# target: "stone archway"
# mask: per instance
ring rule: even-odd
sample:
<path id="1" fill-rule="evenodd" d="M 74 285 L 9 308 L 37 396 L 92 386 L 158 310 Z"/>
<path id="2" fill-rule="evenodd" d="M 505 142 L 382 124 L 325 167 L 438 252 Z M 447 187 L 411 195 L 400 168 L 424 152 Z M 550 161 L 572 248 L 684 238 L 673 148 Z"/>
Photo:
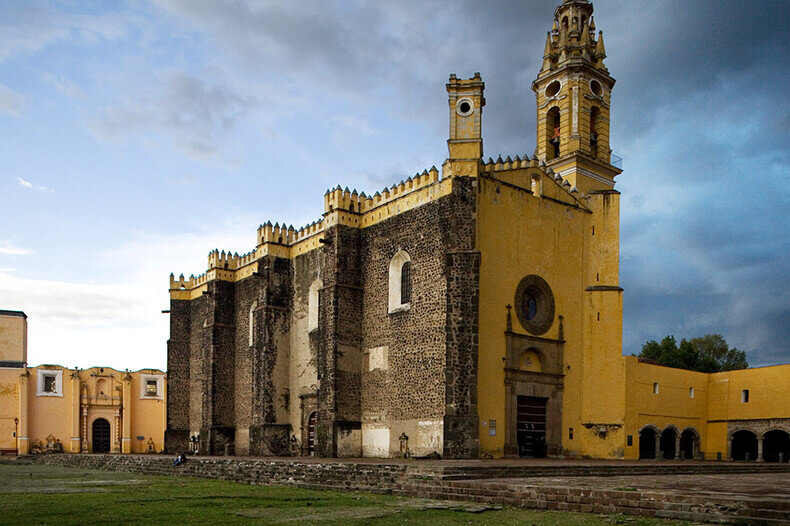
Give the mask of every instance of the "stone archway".
<path id="1" fill-rule="evenodd" d="M 781 429 L 772 429 L 763 434 L 762 439 L 762 459 L 766 462 L 786 462 L 790 461 L 790 433 Z"/>
<path id="2" fill-rule="evenodd" d="M 657 438 L 660 436 L 656 427 L 651 425 L 648 425 L 639 430 L 639 459 L 657 459 L 657 446 L 658 442 Z"/>
<path id="3" fill-rule="evenodd" d="M 758 457 L 758 440 L 756 434 L 750 430 L 739 430 L 732 433 L 730 440 L 731 444 L 730 459 L 737 461 L 755 461 Z"/>
<path id="4" fill-rule="evenodd" d="M 680 459 L 691 460 L 696 458 L 699 452 L 700 436 L 696 429 L 688 427 L 680 434 L 679 449 Z"/>
<path id="5" fill-rule="evenodd" d="M 679 453 L 678 448 L 679 436 L 677 428 L 673 426 L 669 426 L 662 431 L 660 438 L 660 450 L 663 459 L 673 459 L 678 458 Z"/>

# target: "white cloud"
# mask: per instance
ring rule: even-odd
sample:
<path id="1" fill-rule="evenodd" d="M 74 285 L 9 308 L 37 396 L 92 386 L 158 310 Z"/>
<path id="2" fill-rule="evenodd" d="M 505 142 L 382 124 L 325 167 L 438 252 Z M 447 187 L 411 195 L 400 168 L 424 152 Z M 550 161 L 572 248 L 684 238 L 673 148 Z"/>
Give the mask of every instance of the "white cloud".
<path id="1" fill-rule="evenodd" d="M 333 121 L 364 135 L 374 135 L 379 132 L 371 127 L 367 120 L 348 115 L 338 115 L 333 117 Z"/>
<path id="2" fill-rule="evenodd" d="M 169 308 L 168 286 L 170 273 L 198 274 L 205 271 L 207 253 L 214 248 L 243 252 L 254 249 L 256 219 L 249 217 L 231 219 L 218 225 L 202 227 L 194 233 L 165 235 L 139 231 L 123 244 L 98 254 L 94 259 L 101 262 L 102 268 L 111 268 L 116 278 L 107 283 L 72 282 L 23 278 L 9 275 L 10 269 L 0 269 L 0 296 L 3 308 L 22 310 L 28 315 L 29 327 L 28 359 L 31 364 L 48 363 L 85 367 L 100 365 L 121 369 L 166 368 L 166 342 L 169 336 L 169 317 L 161 311 Z M 22 250 L 0 242 L 0 254 L 3 249 Z"/>
<path id="3" fill-rule="evenodd" d="M 51 73 L 45 73 L 41 76 L 45 81 L 52 85 L 57 91 L 71 98 L 86 100 L 87 97 L 80 87 L 68 78 L 62 75 L 55 75 Z"/>
<path id="4" fill-rule="evenodd" d="M 41 185 L 34 185 L 30 182 L 21 178 L 22 177 L 17 177 L 19 185 L 25 188 L 28 188 L 47 193 L 55 193 L 53 188 Z"/>
<path id="5" fill-rule="evenodd" d="M 213 157 L 217 154 L 224 139 L 234 128 L 237 121 L 258 104 L 256 98 L 239 93 L 227 83 L 212 81 L 180 71 L 170 71 L 158 77 L 154 92 L 135 93 L 133 97 L 128 97 L 119 104 L 105 107 L 98 116 L 88 122 L 89 128 L 95 137 L 102 140 L 118 140 L 131 136 L 144 137 L 157 132 L 169 136 L 176 147 L 191 157 L 201 159 Z"/>
<path id="6" fill-rule="evenodd" d="M 7 113 L 14 115 L 19 115 L 20 112 L 24 105 L 24 97 L 2 84 L 0 84 L 0 114 Z"/>
<path id="7" fill-rule="evenodd" d="M 30 255 L 34 253 L 32 250 L 24 248 L 19 247 L 14 245 L 8 240 L 4 241 L 0 241 L 0 255 L 10 255 L 14 256 L 23 255 Z"/>

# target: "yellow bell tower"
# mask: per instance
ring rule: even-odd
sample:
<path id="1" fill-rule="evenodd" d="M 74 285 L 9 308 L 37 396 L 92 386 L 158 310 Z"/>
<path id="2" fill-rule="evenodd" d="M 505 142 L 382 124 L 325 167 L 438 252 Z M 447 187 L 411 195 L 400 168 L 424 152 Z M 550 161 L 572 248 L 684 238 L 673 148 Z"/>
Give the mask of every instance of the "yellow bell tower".
<path id="1" fill-rule="evenodd" d="M 613 160 L 609 142 L 611 92 L 615 82 L 603 62 L 606 56 L 602 31 L 596 37 L 592 3 L 586 0 L 565 0 L 556 10 L 552 29 L 547 35 L 542 67 L 532 86 L 537 98 L 537 157 L 583 192 L 612 189 L 615 183 L 614 177 L 622 171 Z"/>

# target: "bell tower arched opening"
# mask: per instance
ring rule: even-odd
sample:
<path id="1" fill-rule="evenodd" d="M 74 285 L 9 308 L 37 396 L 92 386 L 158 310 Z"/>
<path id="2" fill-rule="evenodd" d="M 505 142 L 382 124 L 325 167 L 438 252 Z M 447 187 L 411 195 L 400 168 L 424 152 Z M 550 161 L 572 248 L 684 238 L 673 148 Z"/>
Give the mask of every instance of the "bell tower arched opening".
<path id="1" fill-rule="evenodd" d="M 547 112 L 546 119 L 546 136 L 547 144 L 546 148 L 547 156 L 547 160 L 558 158 L 560 156 L 561 136 L 562 134 L 560 116 L 560 111 L 558 107 L 554 106 Z"/>

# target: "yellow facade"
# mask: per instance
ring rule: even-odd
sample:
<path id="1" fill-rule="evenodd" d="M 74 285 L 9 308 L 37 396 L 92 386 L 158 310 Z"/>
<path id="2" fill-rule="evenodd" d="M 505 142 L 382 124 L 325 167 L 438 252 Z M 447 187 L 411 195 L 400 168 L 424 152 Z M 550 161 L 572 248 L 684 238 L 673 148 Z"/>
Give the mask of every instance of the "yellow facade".
<path id="1" fill-rule="evenodd" d="M 57 365 L 43 365 L 28 367 L 24 361 L 19 365 L 0 367 L 0 451 L 21 454 L 32 452 L 106 452 L 131 453 L 160 452 L 164 446 L 164 430 L 166 426 L 166 374 L 160 370 L 146 369 L 134 372 L 98 367 L 86 369 L 70 369 Z M 0 352 L 5 356 L 22 357 L 21 350 L 26 343 L 26 323 L 22 331 L 14 331 L 14 336 L 2 342 Z M 0 315 L 0 326 L 9 326 L 4 318 L 25 319 L 18 315 Z"/>

